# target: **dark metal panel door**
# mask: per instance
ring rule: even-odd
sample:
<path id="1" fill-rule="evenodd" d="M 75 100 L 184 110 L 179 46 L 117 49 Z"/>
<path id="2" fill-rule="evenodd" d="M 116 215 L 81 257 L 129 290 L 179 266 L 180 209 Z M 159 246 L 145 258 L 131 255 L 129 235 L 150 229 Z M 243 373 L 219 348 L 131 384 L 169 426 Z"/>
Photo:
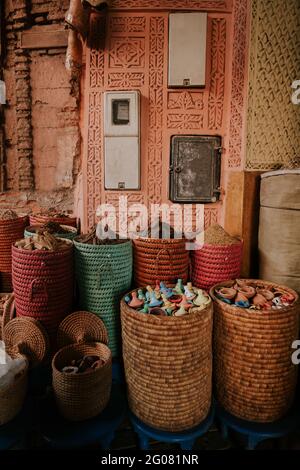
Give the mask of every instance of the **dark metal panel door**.
<path id="1" fill-rule="evenodd" d="M 171 144 L 170 188 L 170 199 L 174 202 L 196 203 L 215 202 L 219 199 L 220 169 L 221 155 L 221 137 L 217 136 L 173 136 Z"/>

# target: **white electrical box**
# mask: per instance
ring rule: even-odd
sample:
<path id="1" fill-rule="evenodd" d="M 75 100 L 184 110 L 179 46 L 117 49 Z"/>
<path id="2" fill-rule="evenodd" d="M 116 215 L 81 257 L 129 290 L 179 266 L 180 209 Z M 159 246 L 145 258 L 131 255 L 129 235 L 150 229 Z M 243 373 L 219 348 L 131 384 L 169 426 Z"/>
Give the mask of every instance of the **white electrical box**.
<path id="1" fill-rule="evenodd" d="M 140 93 L 137 91 L 129 91 L 127 92 L 107 92 L 103 95 L 105 100 L 104 107 L 104 141 L 105 163 L 105 189 L 140 189 Z"/>
<path id="2" fill-rule="evenodd" d="M 169 64 L 168 83 L 170 87 L 199 87 L 205 85 L 206 63 L 206 48 L 207 26 L 207 13 L 192 12 L 194 13 L 173 13 L 169 15 Z"/>

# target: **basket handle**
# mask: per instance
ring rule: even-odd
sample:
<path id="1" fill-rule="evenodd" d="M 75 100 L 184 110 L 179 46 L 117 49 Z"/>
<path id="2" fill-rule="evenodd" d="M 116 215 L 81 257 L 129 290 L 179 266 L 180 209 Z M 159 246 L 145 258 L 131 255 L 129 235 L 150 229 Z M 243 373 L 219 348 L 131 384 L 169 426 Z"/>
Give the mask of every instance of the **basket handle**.
<path id="1" fill-rule="evenodd" d="M 48 300 L 48 293 L 46 284 L 43 280 L 39 279 L 35 278 L 37 279 L 33 279 L 30 284 L 30 293 L 29 298 L 30 296 L 30 302 L 32 302 L 34 295 L 34 288 L 35 284 L 40 284 L 43 288 L 43 290 L 45 294 L 46 299 Z"/>
<path id="2" fill-rule="evenodd" d="M 159 260 L 160 256 L 162 253 L 166 253 L 169 257 L 171 267 L 173 268 L 173 260 L 172 255 L 169 250 L 169 249 L 164 248 L 159 250 L 156 256 L 156 260 L 155 264 L 156 268 L 156 278 L 160 277 L 159 276 L 159 272 L 158 274 L 159 268 Z"/>
<path id="3" fill-rule="evenodd" d="M 98 287 L 101 287 L 101 280 L 102 276 L 105 271 L 109 271 L 111 275 L 111 279 L 113 284 L 115 280 L 115 278 L 114 273 L 111 265 L 108 261 L 101 264 L 98 271 L 97 272 Z"/>

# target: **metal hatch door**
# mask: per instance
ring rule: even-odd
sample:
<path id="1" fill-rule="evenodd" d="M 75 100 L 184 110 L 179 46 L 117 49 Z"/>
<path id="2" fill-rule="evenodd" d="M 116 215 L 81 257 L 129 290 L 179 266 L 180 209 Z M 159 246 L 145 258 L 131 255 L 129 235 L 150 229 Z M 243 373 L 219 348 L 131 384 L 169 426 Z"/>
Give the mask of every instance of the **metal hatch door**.
<path id="1" fill-rule="evenodd" d="M 174 202 L 193 203 L 204 203 L 215 202 L 219 199 L 220 193 L 220 187 L 221 147 L 221 137 L 217 136 L 184 136 L 173 136 L 171 142 L 170 188 L 170 200 Z"/>

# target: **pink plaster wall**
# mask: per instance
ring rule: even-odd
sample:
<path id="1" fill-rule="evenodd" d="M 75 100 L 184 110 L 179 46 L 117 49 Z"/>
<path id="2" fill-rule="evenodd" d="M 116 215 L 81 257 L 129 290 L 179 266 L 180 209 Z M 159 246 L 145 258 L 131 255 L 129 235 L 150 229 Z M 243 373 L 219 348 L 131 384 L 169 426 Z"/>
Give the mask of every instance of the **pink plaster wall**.
<path id="1" fill-rule="evenodd" d="M 135 2 L 114 0 L 113 7 L 106 19 L 106 34 L 103 36 L 104 20 L 99 14 L 92 17 L 92 48 L 86 50 L 86 77 L 84 87 L 84 116 L 82 125 L 84 137 L 83 170 L 83 226 L 85 230 L 94 224 L 97 205 L 104 202 L 116 205 L 119 195 L 127 194 L 130 202 L 153 203 L 168 202 L 168 175 L 170 144 L 170 137 L 175 134 L 198 134 L 221 135 L 223 139 L 222 174 L 222 200 L 215 204 L 208 204 L 205 208 L 205 223 L 223 222 L 226 208 L 226 188 L 230 172 L 242 169 L 244 162 L 244 127 L 249 18 L 250 13 L 248 0 L 220 1 L 196 1 L 184 0 L 152 2 L 145 0 Z M 103 134 L 103 92 L 110 90 L 131 90 L 141 91 L 141 191 L 108 191 L 104 189 Z M 168 19 L 170 6 L 174 10 L 199 10 L 208 12 L 207 78 L 204 89 L 167 89 Z M 134 53 L 128 54 L 128 47 Z"/>

